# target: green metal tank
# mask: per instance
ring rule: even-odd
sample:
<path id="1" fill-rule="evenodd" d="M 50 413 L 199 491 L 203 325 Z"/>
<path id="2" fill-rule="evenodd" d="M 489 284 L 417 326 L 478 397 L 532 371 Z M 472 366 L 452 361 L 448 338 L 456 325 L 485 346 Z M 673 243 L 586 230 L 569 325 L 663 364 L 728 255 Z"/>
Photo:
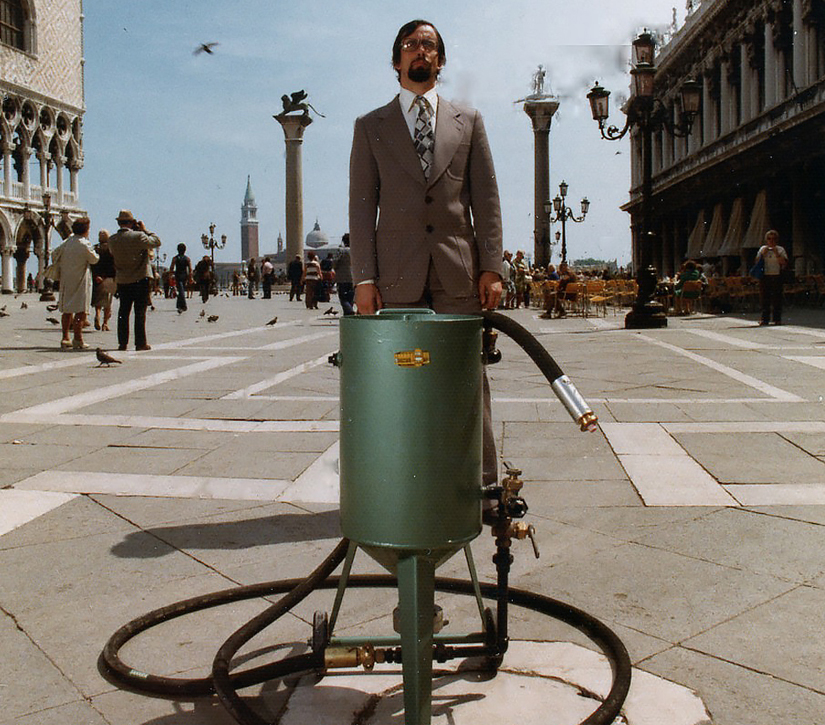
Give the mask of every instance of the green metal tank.
<path id="1" fill-rule="evenodd" d="M 482 402 L 481 317 L 437 314 L 425 309 L 383 311 L 375 316 L 347 316 L 340 321 L 341 423 L 340 458 L 340 505 L 342 533 L 392 572 L 396 569 L 397 559 L 420 553 L 437 565 L 477 536 L 481 530 Z"/>

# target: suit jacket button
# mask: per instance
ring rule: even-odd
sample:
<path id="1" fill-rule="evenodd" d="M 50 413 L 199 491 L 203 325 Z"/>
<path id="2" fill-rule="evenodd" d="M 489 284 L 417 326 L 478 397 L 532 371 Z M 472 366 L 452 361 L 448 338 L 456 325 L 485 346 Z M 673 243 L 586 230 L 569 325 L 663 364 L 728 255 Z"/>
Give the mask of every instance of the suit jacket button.
<path id="1" fill-rule="evenodd" d="M 424 200 L 426 204 L 431 204 L 434 200 L 432 196 L 428 195 L 426 195 Z"/>
<path id="2" fill-rule="evenodd" d="M 427 233 L 431 233 L 434 231 L 434 227 L 433 226 L 428 224 L 425 228 L 425 229 Z"/>

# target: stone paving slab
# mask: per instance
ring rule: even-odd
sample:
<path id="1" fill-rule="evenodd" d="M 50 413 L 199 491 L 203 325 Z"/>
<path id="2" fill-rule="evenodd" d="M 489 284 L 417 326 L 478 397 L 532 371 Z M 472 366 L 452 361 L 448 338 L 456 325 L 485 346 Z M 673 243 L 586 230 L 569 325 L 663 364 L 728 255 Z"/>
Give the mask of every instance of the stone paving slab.
<path id="1" fill-rule="evenodd" d="M 513 318 L 537 332 L 602 418 L 603 431 L 581 435 L 526 356 L 502 335 L 503 363 L 490 369 L 496 428 L 502 455 L 525 471 L 525 492 L 542 557 L 534 560 L 529 542 L 514 542 L 513 584 L 570 602 L 600 617 L 624 639 L 642 684 L 645 670 L 697 694 L 715 725 L 820 724 L 825 692 L 820 615 L 825 584 L 825 505 L 817 505 L 823 464 L 822 315 L 793 309 L 795 326 L 761 329 L 748 320 L 702 315 L 673 319 L 667 329 L 638 333 L 620 329 L 622 317 L 544 321 L 521 309 Z M 213 701 L 167 702 L 117 690 L 100 678 L 94 661 L 107 637 L 124 622 L 157 606 L 240 583 L 306 576 L 332 548 L 338 539 L 337 501 L 338 374 L 319 358 L 335 347 L 336 323 L 278 296 L 271 301 L 217 298 L 206 306 L 221 317 L 214 325 L 199 320 L 199 299 L 185 316 L 175 315 L 171 300 L 158 300 L 149 320 L 151 353 L 125 353 L 122 367 L 96 368 L 93 356 L 57 351 L 58 332 L 44 325 L 36 303 L 26 316 L 0 320 L 11 335 L 0 361 L 0 446 L 9 452 L 0 469 L 0 508 L 14 509 L 15 527 L 0 537 L 0 647 L 27 657 L 26 680 L 51 683 L 36 702 L 0 668 L 0 692 L 5 704 L 0 724 L 225 725 L 231 721 Z M 130 645 L 129 655 L 152 671 L 203 672 L 223 636 L 265 605 L 260 601 L 186 619 Z M 271 657 L 273 648 L 303 646 L 315 609 L 330 609 L 332 591 L 316 593 L 244 651 Z M 667 474 L 666 448 L 703 472 L 682 477 L 690 506 L 650 505 L 640 476 L 622 457 L 641 455 L 672 495 L 675 479 Z M 389 624 L 393 592 L 347 591 L 340 621 L 341 633 L 371 633 Z M 569 628 L 518 609 L 511 618 L 514 637 L 595 649 Z M 562 709 L 565 693 L 516 680 L 494 679 L 529 709 L 523 721 Z M 276 718 L 292 692 L 281 682 L 249 689 L 256 704 Z M 438 595 L 456 628 L 478 617 L 464 596 Z M 471 544 L 482 581 L 493 581 L 492 543 L 487 532 Z M 263 485 L 278 501 L 227 499 L 230 482 L 241 499 Z M 471 710 L 481 699 L 453 707 L 454 722 L 485 719 Z M 466 576 L 466 565 L 459 554 L 443 567 L 444 575 Z M 368 689 L 361 674 L 345 692 L 361 702 Z M 66 503 L 42 510 L 53 489 L 70 491 Z M 382 700 L 392 722 L 400 721 L 395 690 Z M 455 702 L 477 691 L 461 680 L 449 696 Z M 103 476 L 109 492 L 74 494 Z M 338 699 L 314 721 L 338 722 Z M 513 651 L 504 662 L 513 671 L 531 663 Z M 89 333 L 90 342 L 111 347 L 114 333 Z M 376 563 L 359 554 L 354 571 L 379 571 Z M 198 485 L 211 476 L 225 484 L 214 490 Z M 307 690 L 305 703 L 318 707 L 319 692 Z M 733 495 L 730 504 L 715 501 L 719 490 Z M 699 488 L 699 479 L 712 483 L 713 496 Z M 264 326 L 277 313 L 276 328 Z"/>

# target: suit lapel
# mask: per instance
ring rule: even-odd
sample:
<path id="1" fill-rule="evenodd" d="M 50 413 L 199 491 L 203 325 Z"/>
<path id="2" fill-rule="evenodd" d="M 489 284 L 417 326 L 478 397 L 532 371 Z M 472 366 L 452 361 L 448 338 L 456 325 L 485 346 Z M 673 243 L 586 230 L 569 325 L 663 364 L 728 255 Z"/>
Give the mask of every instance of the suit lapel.
<path id="1" fill-rule="evenodd" d="M 464 125 L 462 120 L 460 111 L 454 106 L 439 96 L 437 112 L 436 134 L 433 165 L 428 182 L 430 186 L 434 184 L 446 169 L 456 152 L 463 136 Z"/>
<path id="2" fill-rule="evenodd" d="M 423 185 L 426 183 L 419 157 L 416 151 L 397 96 L 381 110 L 380 139 L 391 151 L 399 163 L 400 167 Z"/>

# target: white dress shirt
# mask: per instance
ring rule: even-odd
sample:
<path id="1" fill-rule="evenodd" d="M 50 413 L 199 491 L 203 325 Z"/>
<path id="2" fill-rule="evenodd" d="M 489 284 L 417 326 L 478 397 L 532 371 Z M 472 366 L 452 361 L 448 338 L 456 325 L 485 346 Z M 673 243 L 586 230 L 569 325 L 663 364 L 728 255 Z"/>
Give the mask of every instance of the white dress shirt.
<path id="1" fill-rule="evenodd" d="M 419 107 L 415 104 L 415 100 L 418 96 L 414 92 L 402 87 L 399 93 L 399 100 L 400 106 L 412 138 L 415 139 L 415 124 L 417 120 L 419 111 Z M 430 105 L 433 113 L 431 120 L 434 134 L 435 136 L 437 115 L 438 97 L 435 87 L 423 94 L 423 95 Z"/>

